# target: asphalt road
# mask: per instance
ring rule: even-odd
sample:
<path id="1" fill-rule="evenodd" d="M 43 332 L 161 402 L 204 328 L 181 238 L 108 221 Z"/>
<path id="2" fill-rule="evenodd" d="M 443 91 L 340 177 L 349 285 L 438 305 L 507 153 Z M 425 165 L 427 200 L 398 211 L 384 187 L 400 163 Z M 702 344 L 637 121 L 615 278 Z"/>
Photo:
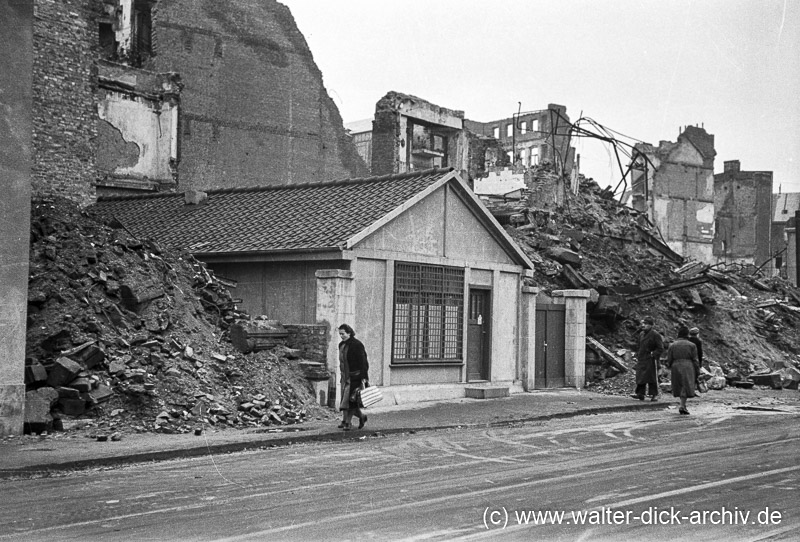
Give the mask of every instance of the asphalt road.
<path id="1" fill-rule="evenodd" d="M 786 406 L 781 410 L 742 410 L 720 405 L 702 405 L 686 418 L 669 411 L 599 415 L 481 430 L 456 430 L 367 438 L 356 442 L 308 444 L 251 452 L 66 474 L 49 478 L 0 480 L 0 540 L 406 540 L 464 540 L 501 538 L 515 540 L 797 540 L 800 535 L 800 413 Z"/>

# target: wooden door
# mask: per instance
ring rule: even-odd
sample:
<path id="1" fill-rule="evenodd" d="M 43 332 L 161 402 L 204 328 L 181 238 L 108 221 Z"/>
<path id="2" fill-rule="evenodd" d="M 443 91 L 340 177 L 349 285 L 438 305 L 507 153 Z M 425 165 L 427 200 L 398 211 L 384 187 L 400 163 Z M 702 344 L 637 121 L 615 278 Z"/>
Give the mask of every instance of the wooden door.
<path id="1" fill-rule="evenodd" d="M 489 362 L 490 316 L 489 290 L 470 289 L 469 302 L 467 344 L 467 381 L 471 382 L 478 381 L 484 381 L 489 379 Z"/>
<path id="2" fill-rule="evenodd" d="M 565 305 L 553 304 L 537 304 L 536 313 L 536 324 L 534 389 L 560 388 L 565 386 Z"/>

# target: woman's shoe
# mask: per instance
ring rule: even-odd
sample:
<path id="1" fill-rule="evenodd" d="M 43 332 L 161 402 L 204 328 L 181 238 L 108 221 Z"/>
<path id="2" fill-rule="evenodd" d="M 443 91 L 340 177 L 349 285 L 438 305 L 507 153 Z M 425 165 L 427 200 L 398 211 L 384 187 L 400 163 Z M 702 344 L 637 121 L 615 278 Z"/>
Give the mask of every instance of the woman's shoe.
<path id="1" fill-rule="evenodd" d="M 351 424 L 349 423 L 343 423 L 342 427 L 343 431 L 350 431 L 351 429 Z"/>
<path id="2" fill-rule="evenodd" d="M 346 423 L 347 422 L 341 421 L 337 427 L 341 429 L 345 427 Z"/>
<path id="3" fill-rule="evenodd" d="M 682 415 L 689 415 L 689 411 L 685 408 L 679 408 L 679 413 Z"/>
<path id="4" fill-rule="evenodd" d="M 367 421 L 368 420 L 368 416 L 365 414 L 359 419 L 360 421 L 359 422 L 358 429 L 362 429 Z"/>

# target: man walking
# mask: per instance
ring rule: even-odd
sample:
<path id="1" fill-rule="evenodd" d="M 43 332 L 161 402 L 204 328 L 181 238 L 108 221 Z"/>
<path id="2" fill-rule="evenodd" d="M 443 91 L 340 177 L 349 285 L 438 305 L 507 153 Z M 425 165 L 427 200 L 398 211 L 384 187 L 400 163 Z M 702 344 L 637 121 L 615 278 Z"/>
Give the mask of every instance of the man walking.
<path id="1" fill-rule="evenodd" d="M 640 400 L 644 400 L 646 390 L 652 401 L 656 401 L 659 393 L 658 376 L 658 361 L 664 349 L 661 335 L 653 329 L 654 323 L 653 318 L 648 316 L 643 319 L 639 334 L 639 341 L 637 355 L 637 363 L 635 367 L 636 379 L 636 388 L 631 397 Z"/>

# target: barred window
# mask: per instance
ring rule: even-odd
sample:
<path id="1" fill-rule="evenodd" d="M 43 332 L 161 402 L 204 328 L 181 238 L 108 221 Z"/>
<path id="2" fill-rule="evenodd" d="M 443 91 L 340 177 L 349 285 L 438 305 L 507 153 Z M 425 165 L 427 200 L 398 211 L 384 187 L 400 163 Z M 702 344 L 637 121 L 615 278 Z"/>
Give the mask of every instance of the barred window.
<path id="1" fill-rule="evenodd" d="M 395 267 L 393 346 L 393 362 L 461 361 L 462 355 L 464 269 L 397 262 Z"/>

